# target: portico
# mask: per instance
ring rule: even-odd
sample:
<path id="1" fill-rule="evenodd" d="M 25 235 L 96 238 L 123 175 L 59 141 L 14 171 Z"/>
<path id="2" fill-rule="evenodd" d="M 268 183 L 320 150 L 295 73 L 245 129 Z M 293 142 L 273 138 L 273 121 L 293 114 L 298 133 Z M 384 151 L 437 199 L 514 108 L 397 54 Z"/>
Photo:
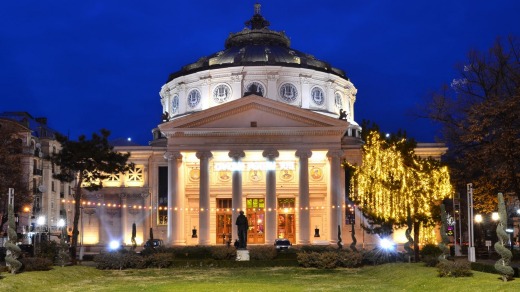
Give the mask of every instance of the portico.
<path id="1" fill-rule="evenodd" d="M 196 245 L 221 244 L 237 238 L 234 223 L 239 211 L 243 210 L 248 218 L 250 229 L 248 235 L 251 244 L 267 244 L 281 237 L 290 238 L 294 243 L 308 244 L 317 226 L 322 230 L 323 239 L 337 241 L 337 226 L 341 220 L 344 209 L 344 190 L 341 169 L 343 154 L 341 143 L 349 122 L 314 113 L 259 96 L 252 95 L 219 106 L 165 123 L 158 127 L 167 136 L 168 182 L 168 215 L 167 240 L 172 244 L 193 243 L 191 230 L 194 226 L 199 232 Z M 180 173 L 188 174 L 182 180 Z"/>

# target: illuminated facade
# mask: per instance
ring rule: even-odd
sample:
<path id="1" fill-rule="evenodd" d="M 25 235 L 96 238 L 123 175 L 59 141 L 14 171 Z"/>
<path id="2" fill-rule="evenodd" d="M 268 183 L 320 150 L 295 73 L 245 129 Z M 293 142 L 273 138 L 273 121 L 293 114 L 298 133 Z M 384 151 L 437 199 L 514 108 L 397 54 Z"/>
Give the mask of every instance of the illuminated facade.
<path id="1" fill-rule="evenodd" d="M 153 131 L 154 139 L 149 146 L 117 146 L 115 150 L 131 153 L 130 161 L 137 166 L 130 174 L 111 177 L 100 191 L 86 194 L 83 204 L 83 240 L 85 244 L 105 244 L 114 239 L 122 240 L 129 245 L 132 223 L 137 224 L 137 243 L 141 243 L 149 237 L 149 229 L 153 230 L 154 238 L 160 238 L 171 245 L 207 245 L 224 244 L 237 238 L 235 220 L 239 211 L 243 210 L 249 220 L 248 244 L 273 244 L 276 238 L 287 238 L 298 244 L 338 241 L 338 225 L 344 235 L 351 229 L 345 222 L 345 175 L 341 165 L 344 158 L 353 164 L 361 164 L 360 128 L 353 118 L 357 90 L 342 71 L 312 56 L 290 48 L 290 42 L 283 32 L 272 31 L 256 5 L 254 16 L 245 24 L 249 27 L 229 36 L 225 43 L 225 49 L 186 66 L 172 74 L 160 92 L 164 121 Z M 443 150 L 434 145 L 425 145 L 423 153 L 438 157 Z M 72 204 L 66 198 L 63 204 Z M 315 237 L 317 228 L 321 237 Z"/>
<path id="2" fill-rule="evenodd" d="M 55 131 L 47 126 L 47 118 L 40 117 L 35 118 L 26 112 L 4 112 L 0 114 L 0 124 L 7 123 L 15 123 L 19 129 L 17 138 L 22 146 L 22 166 L 26 176 L 27 187 L 33 198 L 33 205 L 22 206 L 21 210 L 16 210 L 19 219 L 17 232 L 24 237 L 20 239 L 29 244 L 32 232 L 36 231 L 48 233 L 52 239 L 56 239 L 60 232 L 59 219 L 66 217 L 66 211 L 60 201 L 71 194 L 71 185 L 68 183 L 63 183 L 52 177 L 57 172 L 58 168 L 45 158 L 51 154 L 55 153 L 61 149 L 60 143 L 54 138 Z M 15 189 L 15 200 L 17 196 L 25 196 L 20 191 Z M 35 220 L 40 217 L 40 227 Z"/>

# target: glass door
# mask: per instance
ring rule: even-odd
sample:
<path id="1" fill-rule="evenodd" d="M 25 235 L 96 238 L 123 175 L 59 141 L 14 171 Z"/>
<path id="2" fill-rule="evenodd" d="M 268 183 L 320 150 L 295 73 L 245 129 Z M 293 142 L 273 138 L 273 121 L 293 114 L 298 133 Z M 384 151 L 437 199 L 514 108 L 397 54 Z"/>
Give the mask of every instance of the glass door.
<path id="1" fill-rule="evenodd" d="M 290 239 L 291 243 L 295 243 L 295 198 L 278 198 L 278 223 L 277 234 L 278 238 L 283 238 Z"/>
<path id="2" fill-rule="evenodd" d="M 247 215 L 249 227 L 248 234 L 248 244 L 263 244 L 265 241 L 264 227 L 265 225 L 265 214 L 264 210 L 265 206 L 265 203 L 264 199 L 247 199 L 246 203 L 247 207 Z"/>
<path id="3" fill-rule="evenodd" d="M 216 244 L 231 244 L 232 242 L 231 233 L 232 235 L 232 218 L 231 203 L 231 199 L 217 199 L 217 208 L 216 217 L 217 215 L 216 221 L 217 225 L 216 236 Z"/>

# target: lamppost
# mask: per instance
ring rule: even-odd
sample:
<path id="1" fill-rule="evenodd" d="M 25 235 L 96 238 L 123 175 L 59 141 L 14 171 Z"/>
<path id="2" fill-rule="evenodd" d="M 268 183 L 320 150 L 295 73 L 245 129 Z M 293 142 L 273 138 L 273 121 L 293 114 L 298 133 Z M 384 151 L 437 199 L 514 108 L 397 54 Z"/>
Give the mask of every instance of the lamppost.
<path id="1" fill-rule="evenodd" d="M 61 217 L 58 221 L 57 225 L 59 229 L 60 233 L 60 236 L 63 236 L 63 227 L 65 227 L 65 220 L 62 218 Z"/>
<path id="2" fill-rule="evenodd" d="M 39 255 L 41 252 L 41 235 L 44 224 L 45 226 L 46 220 L 45 216 L 41 215 L 37 218 L 37 220 L 36 225 L 37 223 L 38 242 L 38 247 L 37 251 Z"/>
<path id="3" fill-rule="evenodd" d="M 467 189 L 468 223 L 468 239 L 469 243 L 468 250 L 468 261 L 471 262 L 475 262 L 476 260 L 475 254 L 474 239 L 474 226 L 473 205 L 473 190 L 472 183 L 468 183 L 467 185 Z"/>
<path id="4" fill-rule="evenodd" d="M 482 231 L 481 224 L 483 220 L 483 216 L 480 214 L 476 214 L 474 218 L 474 220 L 478 225 L 478 236 L 477 245 L 481 245 L 482 241 Z"/>

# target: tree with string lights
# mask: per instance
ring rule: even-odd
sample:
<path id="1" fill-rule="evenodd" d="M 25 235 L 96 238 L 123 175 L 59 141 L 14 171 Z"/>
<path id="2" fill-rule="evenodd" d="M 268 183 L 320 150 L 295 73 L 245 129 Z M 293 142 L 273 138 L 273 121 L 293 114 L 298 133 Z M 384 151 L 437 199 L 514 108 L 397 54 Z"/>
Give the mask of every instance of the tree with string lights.
<path id="1" fill-rule="evenodd" d="M 394 135 L 393 139 L 386 139 L 378 130 L 371 130 L 368 134 L 363 147 L 363 165 L 356 167 L 354 178 L 355 191 L 352 197 L 366 216 L 376 222 L 381 222 L 385 224 L 403 226 L 411 219 L 414 235 L 414 253 L 417 261 L 419 251 L 418 246 L 421 226 L 431 226 L 435 224 L 433 209 L 439 201 L 451 195 L 452 191 L 448 169 L 433 159 L 423 159 L 416 156 L 413 150 L 415 143 L 406 139 L 405 134 Z"/>

